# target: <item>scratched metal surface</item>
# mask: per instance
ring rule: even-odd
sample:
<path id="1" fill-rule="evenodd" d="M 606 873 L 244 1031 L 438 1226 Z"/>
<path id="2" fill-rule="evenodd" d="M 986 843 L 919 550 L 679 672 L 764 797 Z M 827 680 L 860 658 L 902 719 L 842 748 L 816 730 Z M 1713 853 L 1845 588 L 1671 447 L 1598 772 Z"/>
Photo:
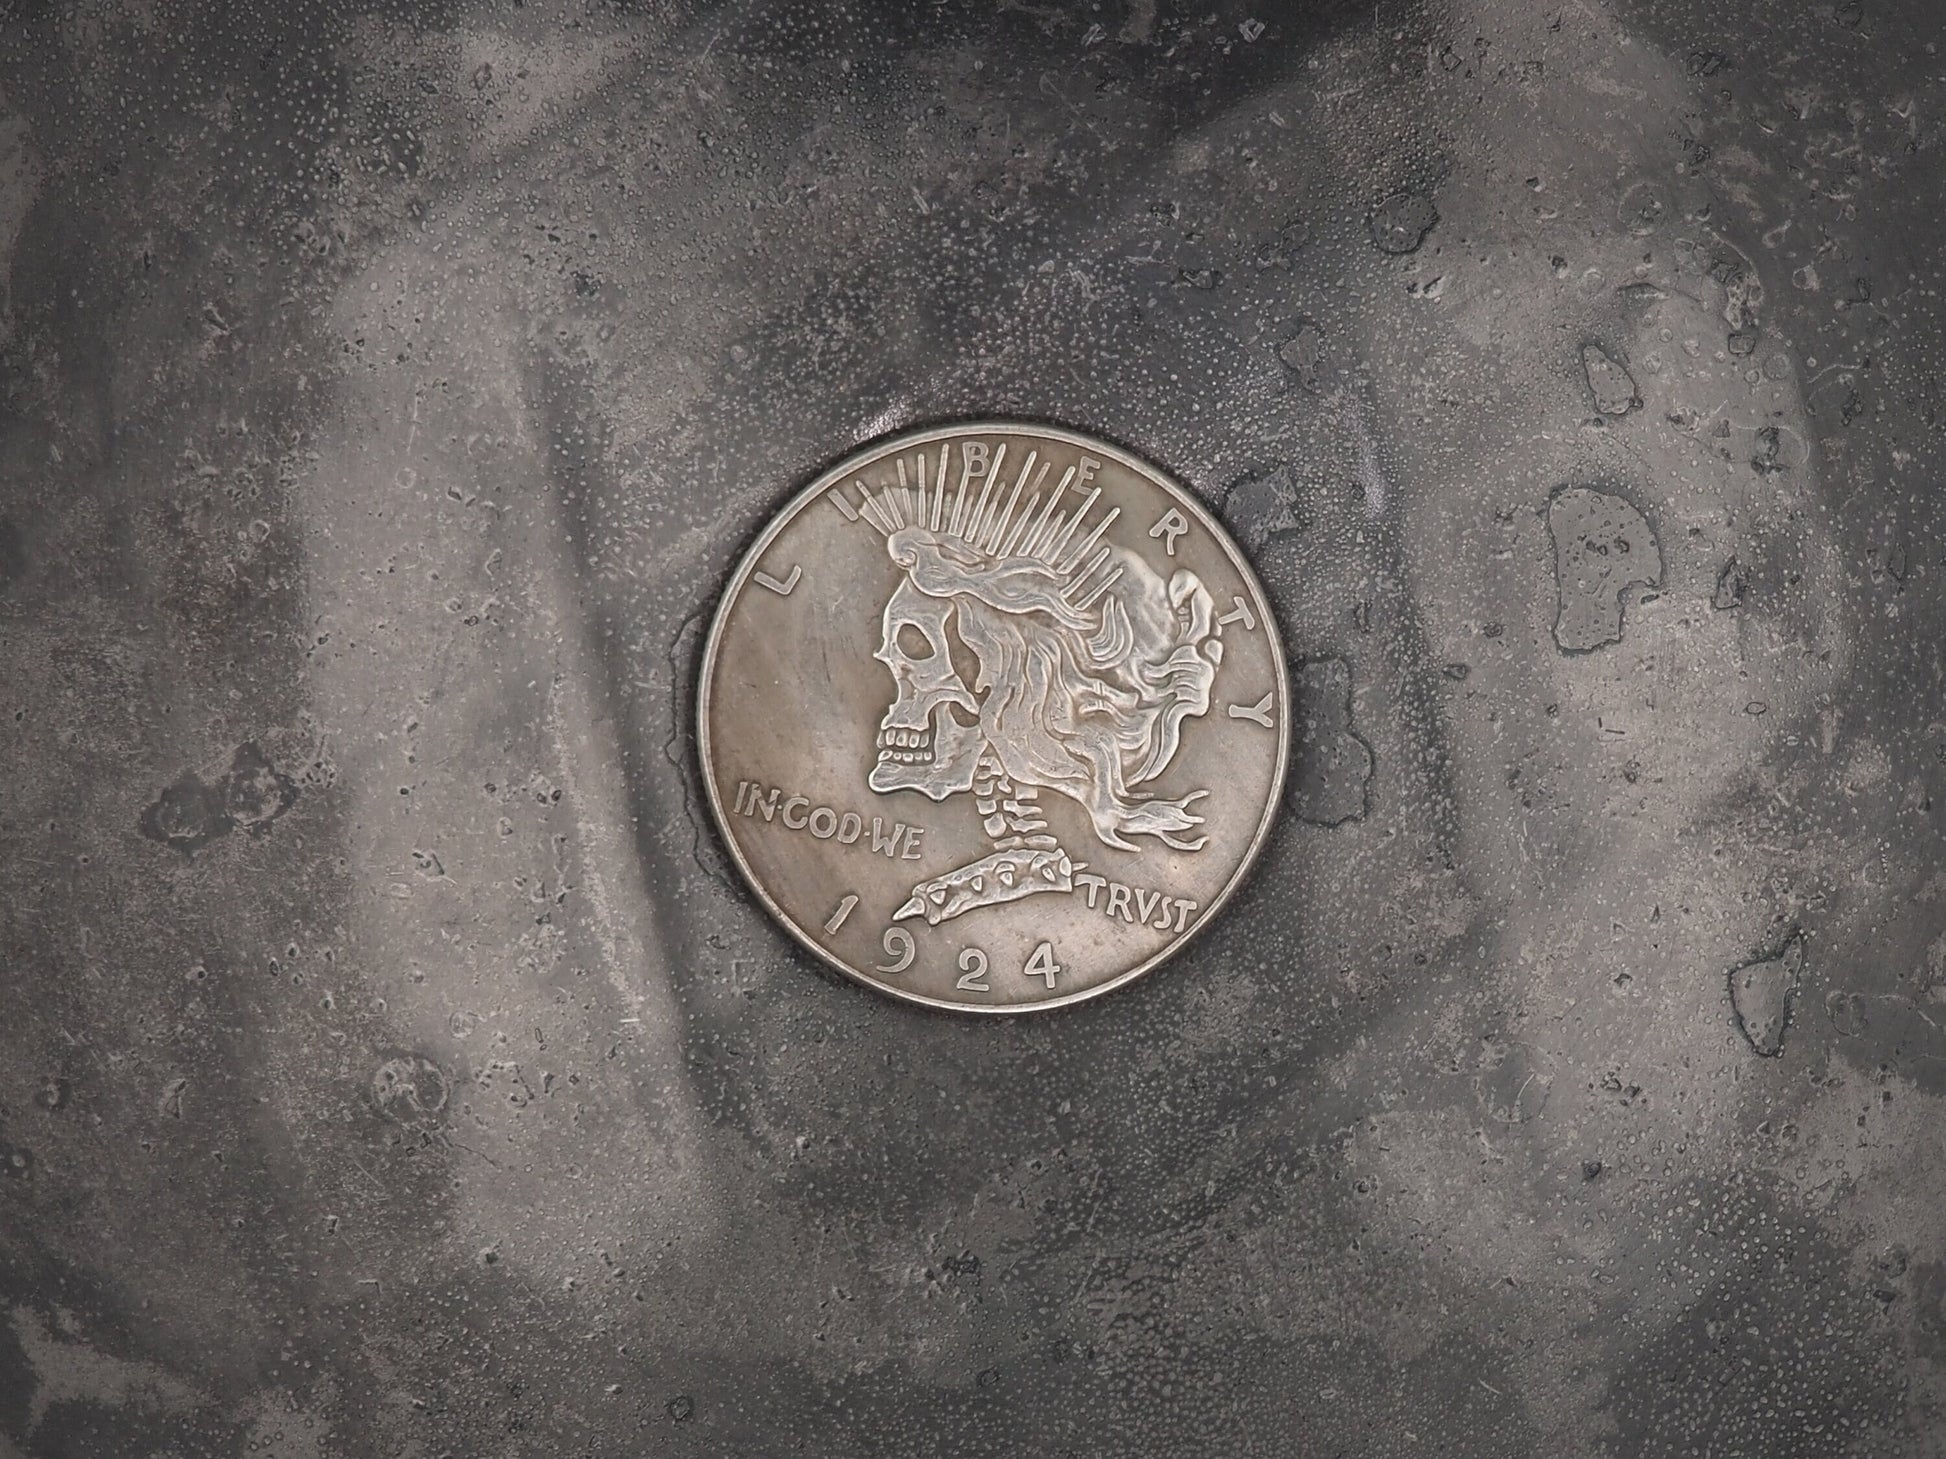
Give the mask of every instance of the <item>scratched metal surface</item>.
<path id="1" fill-rule="evenodd" d="M 0 1456 L 713 1454 L 1942 1455 L 1946 1393 L 1946 709 L 1941 709 L 1942 19 L 1932 0 L 1484 0 L 1295 6 L 454 4 L 232 8 L 102 1 L 0 14 L 0 730 Z M 1280 610 L 1299 708 L 1285 818 L 1222 922 L 1167 968 L 1097 1003 L 1037 1018 L 974 1022 L 897 1006 L 821 971 L 752 905 L 715 847 L 693 773 L 690 705 L 701 626 L 742 546 L 816 468 L 887 428 L 977 413 L 1064 421 L 1155 457 L 1229 522 Z"/>

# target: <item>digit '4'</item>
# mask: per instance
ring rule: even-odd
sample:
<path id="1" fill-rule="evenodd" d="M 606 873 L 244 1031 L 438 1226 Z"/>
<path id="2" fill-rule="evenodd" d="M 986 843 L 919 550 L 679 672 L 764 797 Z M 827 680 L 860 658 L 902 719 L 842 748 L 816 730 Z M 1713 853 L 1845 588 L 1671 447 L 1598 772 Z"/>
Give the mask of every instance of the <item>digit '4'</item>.
<path id="1" fill-rule="evenodd" d="M 1049 990 L 1054 989 L 1056 976 L 1062 970 L 1055 960 L 1051 943 L 1044 941 L 1036 946 L 1022 970 L 1024 975 L 1043 977 Z"/>

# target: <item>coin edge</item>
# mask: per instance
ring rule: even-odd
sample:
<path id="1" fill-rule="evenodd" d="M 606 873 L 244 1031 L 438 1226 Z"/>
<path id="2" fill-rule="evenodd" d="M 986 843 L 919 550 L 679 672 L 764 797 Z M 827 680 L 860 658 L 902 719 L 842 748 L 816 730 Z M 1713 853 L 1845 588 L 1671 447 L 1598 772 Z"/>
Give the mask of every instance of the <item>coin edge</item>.
<path id="1" fill-rule="evenodd" d="M 748 546 L 718 596 L 705 643 L 696 689 L 697 765 L 718 835 L 744 882 L 762 906 L 794 940 L 847 979 L 908 1005 L 988 1017 L 1050 1011 L 1086 1002 L 1131 983 L 1170 960 L 1206 932 L 1255 868 L 1280 809 L 1289 763 L 1292 701 L 1289 668 L 1272 601 L 1240 543 L 1175 474 L 1110 440 L 1061 426 L 1019 419 L 979 418 L 892 432 L 861 443 L 821 471 L 772 513 L 763 531 Z M 802 510 L 857 469 L 857 463 L 946 437 L 983 433 L 1041 434 L 1082 449 L 1111 455 L 1128 469 L 1157 480 L 1216 538 L 1262 606 L 1281 707 L 1276 762 L 1264 811 L 1235 870 L 1192 929 L 1148 959 L 1102 983 L 1058 997 L 997 1006 L 948 1001 L 871 979 L 813 940 L 765 889 L 734 838 L 713 774 L 709 723 L 712 684 L 728 609 L 740 599 L 765 551 Z"/>

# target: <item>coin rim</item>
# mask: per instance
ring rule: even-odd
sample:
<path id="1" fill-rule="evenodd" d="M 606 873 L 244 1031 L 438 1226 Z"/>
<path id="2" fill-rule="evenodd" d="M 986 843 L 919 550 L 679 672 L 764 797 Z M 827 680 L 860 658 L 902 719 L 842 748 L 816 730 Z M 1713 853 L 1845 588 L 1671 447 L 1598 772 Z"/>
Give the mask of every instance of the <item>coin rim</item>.
<path id="1" fill-rule="evenodd" d="M 1111 442 L 1063 427 L 1025 420 L 985 418 L 890 432 L 856 447 L 774 511 L 767 526 L 748 548 L 718 599 L 705 646 L 697 692 L 698 764 L 719 836 L 745 882 L 774 920 L 802 946 L 852 981 L 899 1001 L 928 1008 L 985 1016 L 1009 1016 L 1068 1007 L 1116 990 L 1164 963 L 1199 937 L 1228 903 L 1257 861 L 1280 808 L 1289 759 L 1291 694 L 1288 668 L 1271 598 L 1235 539 L 1173 474 Z M 1277 728 L 1277 756 L 1270 791 L 1255 832 L 1234 872 L 1192 929 L 1143 962 L 1097 985 L 1055 997 L 1005 1005 L 984 1005 L 937 998 L 870 978 L 815 941 L 768 892 L 739 847 L 718 789 L 711 759 L 710 714 L 713 682 L 728 611 L 739 600 L 765 551 L 801 511 L 868 461 L 943 438 L 982 433 L 1039 434 L 1118 461 L 1126 468 L 1154 479 L 1216 539 L 1262 607 L 1282 713 Z"/>

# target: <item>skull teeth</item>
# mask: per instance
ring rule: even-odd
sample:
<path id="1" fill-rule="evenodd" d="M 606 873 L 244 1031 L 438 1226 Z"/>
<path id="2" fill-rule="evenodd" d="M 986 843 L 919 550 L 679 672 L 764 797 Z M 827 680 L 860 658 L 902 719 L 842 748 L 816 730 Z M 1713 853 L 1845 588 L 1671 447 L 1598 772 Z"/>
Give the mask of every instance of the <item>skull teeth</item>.
<path id="1" fill-rule="evenodd" d="M 878 732 L 878 759 L 881 764 L 890 763 L 913 766 L 932 765 L 935 761 L 930 727 L 923 729 L 882 726 Z"/>

